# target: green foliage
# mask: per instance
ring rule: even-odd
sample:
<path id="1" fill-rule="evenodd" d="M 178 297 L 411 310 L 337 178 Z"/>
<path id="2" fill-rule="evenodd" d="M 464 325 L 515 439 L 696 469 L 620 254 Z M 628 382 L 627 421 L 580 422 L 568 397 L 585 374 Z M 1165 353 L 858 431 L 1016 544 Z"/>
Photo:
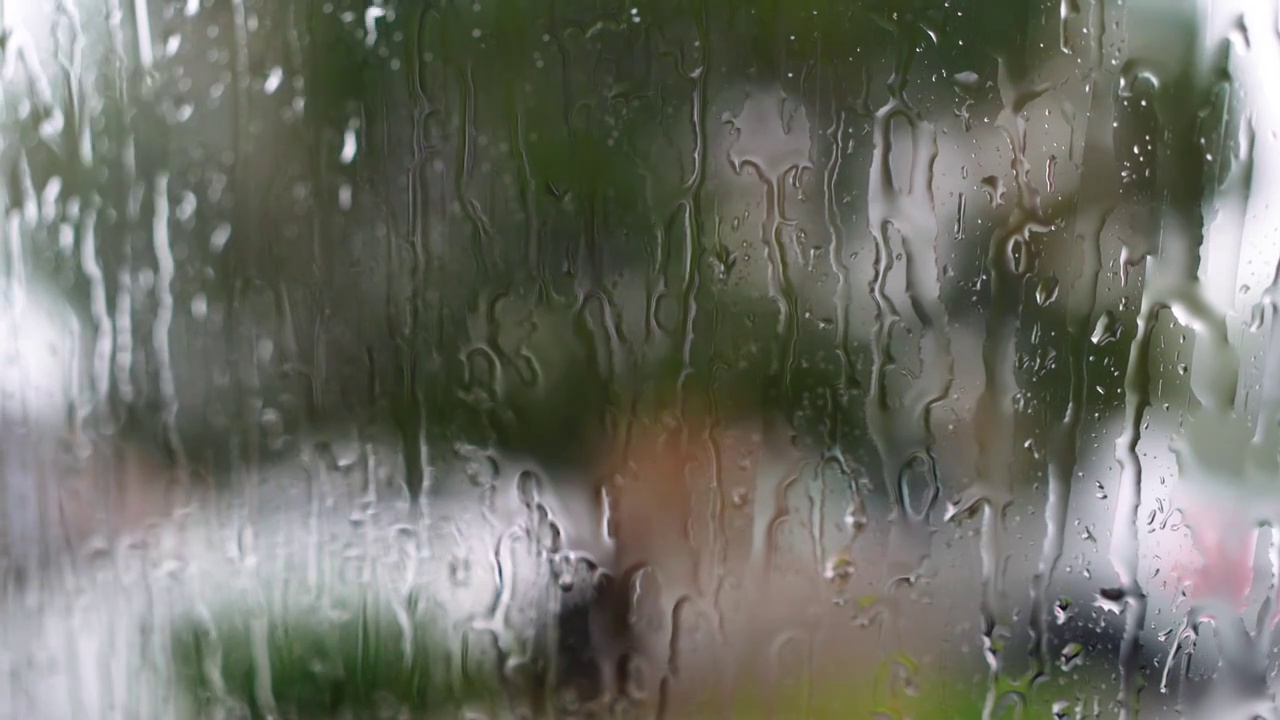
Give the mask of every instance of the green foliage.
<path id="1" fill-rule="evenodd" d="M 382 711 L 407 711 L 416 716 L 496 696 L 498 684 L 492 673 L 454 672 L 455 651 L 443 643 L 438 629 L 420 620 L 413 623 L 411 636 L 406 638 L 401 624 L 387 604 L 364 600 L 345 613 L 314 604 L 258 613 L 238 601 L 216 608 L 208 622 L 189 615 L 174 625 L 171 640 L 180 693 L 200 712 L 225 706 L 245 708 L 254 719 L 271 716 L 265 700 L 269 696 L 285 717 L 375 716 Z M 260 683 L 269 677 L 269 689 Z"/>

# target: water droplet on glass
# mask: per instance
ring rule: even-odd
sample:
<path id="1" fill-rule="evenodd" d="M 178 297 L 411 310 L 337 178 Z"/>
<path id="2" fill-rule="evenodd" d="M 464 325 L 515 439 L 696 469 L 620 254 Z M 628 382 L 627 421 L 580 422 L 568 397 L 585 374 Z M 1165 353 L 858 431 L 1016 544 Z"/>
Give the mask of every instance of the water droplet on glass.
<path id="1" fill-rule="evenodd" d="M 1038 305 L 1045 306 L 1053 302 L 1058 297 L 1059 283 L 1056 277 L 1049 277 L 1041 280 L 1037 283 L 1035 297 Z"/>
<path id="2" fill-rule="evenodd" d="M 833 557 L 829 558 L 824 569 L 823 576 L 830 583 L 837 585 L 844 585 L 853 577 L 855 570 L 853 559 L 849 556 L 845 554 L 840 554 Z"/>
<path id="3" fill-rule="evenodd" d="M 1085 648 L 1080 642 L 1069 642 L 1062 650 L 1059 657 L 1059 665 L 1063 671 L 1069 671 L 1074 669 L 1082 663 L 1085 655 Z"/>
<path id="4" fill-rule="evenodd" d="M 542 480 L 538 474 L 530 470 L 525 470 L 520 472 L 517 478 L 516 487 L 517 493 L 521 504 L 528 508 L 532 509 L 539 500 L 541 493 Z"/>
<path id="5" fill-rule="evenodd" d="M 981 185 L 986 195 L 989 202 L 993 207 L 997 207 L 1003 204 L 1006 190 L 1003 179 L 999 176 L 991 175 L 984 177 L 981 181 Z"/>
<path id="6" fill-rule="evenodd" d="M 191 313 L 193 318 L 199 321 L 205 320 L 208 315 L 208 301 L 207 296 L 203 293 L 198 293 L 191 299 Z"/>
<path id="7" fill-rule="evenodd" d="M 963 91 L 970 92 L 978 89 L 980 82 L 980 77 L 974 71 L 962 71 L 951 76 L 951 82 L 959 89 Z"/>
<path id="8" fill-rule="evenodd" d="M 1114 341 L 1119 337 L 1121 329 L 1119 321 L 1116 315 L 1112 312 L 1108 310 L 1100 314 L 1095 324 L 1090 340 L 1093 344 L 1101 346 Z"/>
<path id="9" fill-rule="evenodd" d="M 274 66 L 269 72 L 263 84 L 263 92 L 267 95 L 271 95 L 275 93 L 280 86 L 283 79 L 283 69 L 279 66 Z"/>
<path id="10" fill-rule="evenodd" d="M 1244 16 L 1240 15 L 1235 21 L 1232 26 L 1228 36 L 1230 41 L 1237 51 L 1242 54 L 1246 54 L 1251 50 L 1251 45 L 1249 33 Z"/>
<path id="11" fill-rule="evenodd" d="M 232 229 L 230 223 L 220 223 L 213 231 L 210 236 L 209 245 L 210 251 L 217 255 L 223 250 L 231 236 Z"/>

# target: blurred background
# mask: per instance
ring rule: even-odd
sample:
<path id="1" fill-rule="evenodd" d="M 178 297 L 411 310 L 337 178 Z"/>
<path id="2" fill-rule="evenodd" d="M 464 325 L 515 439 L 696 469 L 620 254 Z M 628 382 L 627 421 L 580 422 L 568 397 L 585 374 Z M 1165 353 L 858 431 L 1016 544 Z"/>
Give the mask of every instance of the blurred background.
<path id="1" fill-rule="evenodd" d="M 0 0 L 0 718 L 769 717 L 1275 717 L 1273 646 L 1280 564 L 1280 342 L 1276 333 L 1280 216 L 1270 205 L 1280 115 L 1268 72 L 1280 58 L 1280 23 L 1274 3 L 1220 0 L 760 0 L 626 3 L 610 0 Z"/>

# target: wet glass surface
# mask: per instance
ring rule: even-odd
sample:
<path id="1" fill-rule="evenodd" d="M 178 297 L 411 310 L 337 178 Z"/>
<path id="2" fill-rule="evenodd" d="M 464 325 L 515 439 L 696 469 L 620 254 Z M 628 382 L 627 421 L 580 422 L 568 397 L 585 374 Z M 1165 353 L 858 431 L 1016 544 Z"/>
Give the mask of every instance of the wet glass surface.
<path id="1" fill-rule="evenodd" d="M 659 3 L 600 0 L 0 0 L 0 718 L 1078 718 L 1272 718 L 1280 572 L 1280 214 L 1273 208 L 1280 109 L 1270 77 L 1280 55 L 1275 3 L 1179 0 L 754 0 Z"/>

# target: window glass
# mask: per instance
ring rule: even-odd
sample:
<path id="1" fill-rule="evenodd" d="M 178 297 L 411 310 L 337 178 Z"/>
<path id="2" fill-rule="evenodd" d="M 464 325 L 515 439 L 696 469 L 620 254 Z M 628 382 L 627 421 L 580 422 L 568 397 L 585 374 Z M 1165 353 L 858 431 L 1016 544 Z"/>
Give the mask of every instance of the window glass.
<path id="1" fill-rule="evenodd" d="M 690 0 L 0 0 L 0 717 L 31 718 L 1125 717 L 1277 717 L 1271 686 L 1280 573 L 1280 216 L 1272 206 L 1280 111 L 1270 72 L 1280 60 L 1275 3 L 1195 0 Z"/>

